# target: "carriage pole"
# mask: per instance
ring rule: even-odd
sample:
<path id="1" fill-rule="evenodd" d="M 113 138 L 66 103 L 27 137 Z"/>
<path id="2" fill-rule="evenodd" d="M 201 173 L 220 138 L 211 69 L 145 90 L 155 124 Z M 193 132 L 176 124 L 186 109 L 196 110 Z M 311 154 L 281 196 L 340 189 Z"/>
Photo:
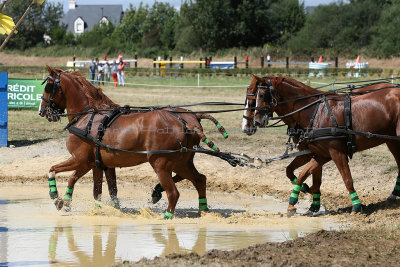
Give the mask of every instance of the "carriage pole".
<path id="1" fill-rule="evenodd" d="M 7 97 L 8 77 L 8 73 L 0 73 L 0 147 L 7 147 L 8 133 L 8 104 Z"/>

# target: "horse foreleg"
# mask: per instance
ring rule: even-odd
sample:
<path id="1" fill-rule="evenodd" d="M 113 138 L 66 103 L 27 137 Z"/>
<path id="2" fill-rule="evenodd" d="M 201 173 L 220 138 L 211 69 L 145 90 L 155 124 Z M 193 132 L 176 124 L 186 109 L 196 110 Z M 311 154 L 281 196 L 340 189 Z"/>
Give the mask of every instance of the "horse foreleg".
<path id="1" fill-rule="evenodd" d="M 355 214 L 361 212 L 361 206 L 362 206 L 356 191 L 355 190 L 353 185 L 353 181 L 350 169 L 348 163 L 348 159 L 346 154 L 342 152 L 338 151 L 334 149 L 330 149 L 330 154 L 339 171 L 341 175 L 345 185 L 350 195 L 352 202 L 352 214 Z"/>
<path id="2" fill-rule="evenodd" d="M 311 187 L 309 192 L 313 195 L 313 200 L 311 205 L 309 209 L 304 215 L 309 215 L 313 216 L 317 213 L 319 212 L 321 204 L 320 203 L 320 198 L 321 194 L 320 189 L 322 182 L 322 166 L 320 165 L 313 171 L 312 172 L 312 176 L 313 184 Z"/>
<path id="3" fill-rule="evenodd" d="M 154 188 L 153 188 L 152 195 L 152 203 L 155 204 L 162 198 L 162 192 L 166 191 L 163 188 L 159 182 Z M 178 175 L 176 175 L 172 177 L 172 178 L 175 184 L 183 180 L 184 178 Z"/>
<path id="4" fill-rule="evenodd" d="M 181 168 L 179 168 L 179 175 L 191 181 L 195 187 L 198 193 L 199 199 L 199 212 L 204 211 L 208 211 L 206 193 L 206 176 L 198 172 L 194 165 L 193 161 L 189 161 L 186 165 Z"/>
<path id="5" fill-rule="evenodd" d="M 390 200 L 394 200 L 398 197 L 400 197 L 400 142 L 388 142 L 387 145 L 390 151 L 394 157 L 398 168 L 398 174 L 396 183 L 394 189 L 391 194 L 388 198 L 389 202 Z"/>
<path id="6" fill-rule="evenodd" d="M 58 191 L 57 189 L 55 177 L 56 173 L 73 170 L 80 165 L 74 157 L 70 157 L 69 159 L 63 162 L 58 164 L 51 167 L 48 174 L 49 192 L 50 197 L 54 200 L 55 199 L 54 203 L 56 206 L 58 210 L 62 208 L 62 200 L 58 198 Z"/>
<path id="7" fill-rule="evenodd" d="M 168 200 L 168 207 L 165 213 L 164 219 L 172 219 L 175 210 L 176 204 L 178 200 L 180 195 L 178 191 L 172 178 L 172 171 L 168 167 L 169 163 L 166 158 L 158 157 L 153 157 L 149 161 L 154 170 L 157 174 L 161 185 L 165 190 L 167 194 Z"/>
<path id="8" fill-rule="evenodd" d="M 65 208 L 64 210 L 68 212 L 71 208 L 72 197 L 74 189 L 74 186 L 75 184 L 78 180 L 80 178 L 88 172 L 89 172 L 90 168 L 88 168 L 84 169 L 76 170 L 70 177 L 68 181 L 68 185 L 66 191 L 66 193 L 64 197 L 63 205 Z"/>
<path id="9" fill-rule="evenodd" d="M 314 158 L 312 158 L 300 174 L 298 179 L 297 180 L 293 190 L 289 199 L 289 204 L 287 212 L 287 215 L 290 216 L 294 215 L 296 212 L 295 204 L 298 202 L 298 198 L 301 191 L 301 188 L 303 183 L 306 179 L 308 177 L 316 170 L 320 167 L 322 170 L 322 165 L 327 161 L 319 161 Z"/>
<path id="10" fill-rule="evenodd" d="M 117 196 L 118 191 L 117 187 L 116 178 L 116 173 L 115 168 L 108 168 L 104 171 L 106 177 L 109 193 L 110 196 L 112 201 L 112 206 L 115 208 L 119 209 L 120 207 L 119 200 Z"/>
<path id="11" fill-rule="evenodd" d="M 300 155 L 302 156 L 297 156 L 286 168 L 286 175 L 290 180 L 293 185 L 295 185 L 297 181 L 297 178 L 295 174 L 294 173 L 295 170 L 302 166 L 306 164 L 310 161 L 312 157 L 308 155 Z M 309 192 L 309 186 L 305 183 L 303 183 L 301 189 L 301 191 L 305 193 Z"/>

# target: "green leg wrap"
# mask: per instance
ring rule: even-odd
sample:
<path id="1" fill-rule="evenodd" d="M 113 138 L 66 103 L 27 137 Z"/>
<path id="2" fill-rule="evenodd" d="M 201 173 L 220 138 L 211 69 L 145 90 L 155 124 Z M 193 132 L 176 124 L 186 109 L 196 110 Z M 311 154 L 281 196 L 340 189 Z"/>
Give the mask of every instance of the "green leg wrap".
<path id="1" fill-rule="evenodd" d="M 207 203 L 207 199 L 205 198 L 199 198 L 199 211 L 208 211 Z"/>
<path id="2" fill-rule="evenodd" d="M 361 212 L 361 203 L 357 194 L 357 192 L 352 192 L 354 193 L 350 193 L 350 195 L 352 202 L 352 212 Z"/>
<path id="3" fill-rule="evenodd" d="M 298 202 L 298 198 L 301 188 L 301 186 L 299 185 L 295 185 L 290 197 L 289 202 L 289 204 L 294 205 Z"/>
<path id="4" fill-rule="evenodd" d="M 173 213 L 167 210 L 165 213 L 164 218 L 164 220 L 169 220 L 173 218 Z"/>
<path id="5" fill-rule="evenodd" d="M 306 193 L 308 193 L 310 188 L 306 183 L 303 183 L 301 188 L 301 192 Z M 295 176 L 296 177 L 292 180 L 291 181 L 291 182 L 294 186 L 297 182 L 297 177 Z"/>
<path id="6" fill-rule="evenodd" d="M 53 199 L 54 199 L 58 197 L 58 193 L 56 183 L 55 177 L 50 177 L 52 178 L 48 178 L 49 188 L 49 194 L 52 200 Z"/>
<path id="7" fill-rule="evenodd" d="M 72 199 L 72 196 L 74 188 L 72 187 L 67 187 L 65 196 L 64 197 L 66 200 L 71 199 Z"/>
<path id="8" fill-rule="evenodd" d="M 400 176 L 398 176 L 397 179 L 396 184 L 392 193 L 392 194 L 396 196 L 400 196 Z"/>
<path id="9" fill-rule="evenodd" d="M 211 146 L 210 142 L 212 142 L 207 138 L 203 141 L 210 147 Z M 219 150 L 218 149 L 218 147 L 214 144 L 211 148 L 215 151 Z"/>
<path id="10" fill-rule="evenodd" d="M 318 193 L 314 193 L 313 196 L 313 201 L 309 210 L 313 212 L 318 212 L 320 209 L 321 204 L 320 203 L 320 195 L 322 194 Z"/>

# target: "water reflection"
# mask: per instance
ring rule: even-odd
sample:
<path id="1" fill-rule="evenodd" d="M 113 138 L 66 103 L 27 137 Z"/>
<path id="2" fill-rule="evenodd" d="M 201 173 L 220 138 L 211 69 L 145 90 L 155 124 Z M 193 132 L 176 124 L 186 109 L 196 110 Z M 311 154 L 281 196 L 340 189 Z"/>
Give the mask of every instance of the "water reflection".
<path id="1" fill-rule="evenodd" d="M 93 248 L 92 253 L 85 252 L 75 241 L 74 228 L 72 227 L 55 227 L 50 237 L 48 250 L 49 252 L 49 261 L 52 263 L 59 263 L 65 254 L 65 251 L 60 251 L 57 258 L 57 247 L 60 237 L 64 235 L 66 237 L 69 251 L 76 259 L 73 265 L 84 266 L 108 266 L 114 263 L 115 259 L 117 240 L 118 233 L 117 232 L 118 226 L 104 226 L 98 225 L 94 227 L 92 240 Z M 107 233 L 107 239 L 106 237 L 103 243 L 103 234 Z M 81 234 L 77 234 L 78 238 L 79 238 Z M 105 250 L 103 248 L 105 244 Z"/>
<path id="2" fill-rule="evenodd" d="M 204 254 L 206 250 L 206 240 L 207 232 L 206 228 L 199 228 L 197 232 L 197 237 L 195 243 L 191 249 L 183 247 L 180 243 L 174 227 L 170 225 L 167 229 L 167 235 L 165 235 L 160 231 L 159 227 L 153 226 L 152 229 L 153 236 L 156 242 L 164 247 L 164 249 L 160 256 L 165 256 L 174 253 L 180 254 L 184 254 L 192 252 L 195 252 L 200 255 Z"/>

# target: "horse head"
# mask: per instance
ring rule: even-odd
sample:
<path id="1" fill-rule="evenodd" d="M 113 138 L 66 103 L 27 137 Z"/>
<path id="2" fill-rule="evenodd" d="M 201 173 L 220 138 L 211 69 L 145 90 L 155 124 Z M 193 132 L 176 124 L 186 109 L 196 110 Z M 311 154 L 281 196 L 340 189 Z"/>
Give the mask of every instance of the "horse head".
<path id="1" fill-rule="evenodd" d="M 242 124 L 242 132 L 247 134 L 248 135 L 256 134 L 257 128 L 254 121 L 254 115 L 256 103 L 255 98 L 255 93 L 259 79 L 257 76 L 253 75 L 250 85 L 247 88 L 245 102 L 244 107 L 245 105 Z"/>
<path id="2" fill-rule="evenodd" d="M 242 131 L 250 135 L 255 133 L 258 127 L 262 128 L 268 126 L 269 120 L 271 118 L 274 111 L 274 108 L 277 104 L 278 95 L 273 86 L 270 77 L 261 78 L 253 75 L 251 83 L 247 89 L 246 96 L 245 109 L 243 118 Z"/>
<path id="3" fill-rule="evenodd" d="M 60 121 L 60 114 L 63 113 L 66 107 L 66 103 L 65 96 L 61 84 L 61 78 L 63 71 L 58 69 L 53 69 L 48 66 L 46 66 L 49 73 L 48 77 L 44 80 L 42 84 L 46 83 L 46 85 L 43 92 L 42 99 L 40 106 L 39 114 L 41 117 L 45 117 L 49 121 Z"/>

